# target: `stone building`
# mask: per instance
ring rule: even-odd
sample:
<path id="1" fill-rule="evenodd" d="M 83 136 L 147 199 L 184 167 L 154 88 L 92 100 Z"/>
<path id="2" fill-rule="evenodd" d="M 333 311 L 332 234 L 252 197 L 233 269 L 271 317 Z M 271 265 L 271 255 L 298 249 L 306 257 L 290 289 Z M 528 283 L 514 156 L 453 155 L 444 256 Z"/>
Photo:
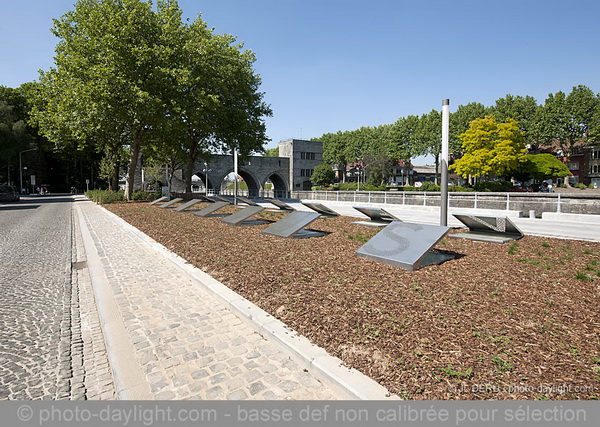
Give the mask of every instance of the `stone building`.
<path id="1" fill-rule="evenodd" d="M 279 157 L 290 158 L 289 167 L 289 173 L 290 191 L 306 190 L 310 190 L 312 186 L 310 179 L 313 173 L 315 167 L 323 163 L 323 146 L 322 142 L 293 139 L 279 141 Z"/>

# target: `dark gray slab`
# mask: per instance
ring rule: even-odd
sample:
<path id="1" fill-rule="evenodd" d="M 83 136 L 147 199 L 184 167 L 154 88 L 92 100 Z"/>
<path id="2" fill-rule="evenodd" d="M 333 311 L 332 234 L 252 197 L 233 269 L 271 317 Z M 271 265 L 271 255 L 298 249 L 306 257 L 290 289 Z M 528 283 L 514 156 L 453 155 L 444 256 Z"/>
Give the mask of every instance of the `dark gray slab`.
<path id="1" fill-rule="evenodd" d="M 262 211 L 266 208 L 259 206 L 249 206 L 242 209 L 222 219 L 221 221 L 229 225 L 242 225 L 259 224 L 263 224 L 268 221 L 254 220 L 249 222 L 249 218 L 256 214 L 260 213 Z"/>
<path id="2" fill-rule="evenodd" d="M 200 199 L 193 199 L 173 209 L 176 211 L 180 212 L 198 203 L 202 203 L 204 201 Z"/>
<path id="3" fill-rule="evenodd" d="M 158 203 L 164 202 L 164 201 L 168 200 L 168 197 L 164 196 L 163 196 L 149 203 L 149 205 L 154 205 Z"/>
<path id="4" fill-rule="evenodd" d="M 165 203 L 158 207 L 162 208 L 166 208 L 175 204 L 182 201 L 184 199 L 180 198 L 174 198 L 176 199 L 172 199 L 172 200 Z"/>
<path id="5" fill-rule="evenodd" d="M 339 214 L 326 206 L 322 204 L 318 203 L 301 202 L 303 205 L 321 214 L 321 216 L 326 217 L 335 217 L 339 216 Z"/>
<path id="6" fill-rule="evenodd" d="M 203 195 L 199 195 L 198 197 L 202 200 L 208 202 L 213 203 L 218 200 L 211 198 L 211 196 Z"/>
<path id="7" fill-rule="evenodd" d="M 233 204 L 233 199 L 219 195 L 215 195 L 211 196 L 208 197 L 212 198 L 215 201 L 228 202 L 226 203 Z"/>
<path id="8" fill-rule="evenodd" d="M 288 211 L 295 211 L 295 209 L 291 206 L 280 200 L 279 199 L 265 198 L 264 200 L 276 206 L 281 210 Z"/>
<path id="9" fill-rule="evenodd" d="M 197 212 L 193 214 L 200 217 L 205 217 L 210 215 L 222 208 L 229 205 L 229 203 L 227 202 L 214 202 L 214 203 Z"/>
<path id="10" fill-rule="evenodd" d="M 506 216 L 492 216 L 468 214 L 453 213 L 453 216 L 467 226 L 470 230 L 460 233 L 452 234 L 451 237 L 461 238 L 489 242 L 504 243 L 522 238 L 523 234 L 519 228 Z"/>
<path id="11" fill-rule="evenodd" d="M 273 235 L 285 238 L 291 238 L 316 237 L 325 235 L 327 233 L 310 230 L 304 230 L 302 229 L 321 217 L 318 213 L 294 211 L 277 222 L 263 230 L 262 233 Z"/>
<path id="12" fill-rule="evenodd" d="M 451 227 L 393 221 L 364 245 L 356 251 L 356 255 L 369 259 L 412 271 L 416 270 L 426 265 L 438 264 L 453 258 L 451 255 L 429 252 L 432 247 L 449 231 Z"/>
<path id="13" fill-rule="evenodd" d="M 237 200 L 242 202 L 250 206 L 260 206 L 259 204 L 248 198 L 241 196 L 237 196 Z"/>
<path id="14" fill-rule="evenodd" d="M 362 221 L 352 222 L 355 224 L 378 227 L 384 227 L 388 225 L 393 221 L 402 221 L 393 215 L 382 208 L 370 207 L 352 207 L 356 210 L 362 213 L 371 219 L 367 221 Z"/>

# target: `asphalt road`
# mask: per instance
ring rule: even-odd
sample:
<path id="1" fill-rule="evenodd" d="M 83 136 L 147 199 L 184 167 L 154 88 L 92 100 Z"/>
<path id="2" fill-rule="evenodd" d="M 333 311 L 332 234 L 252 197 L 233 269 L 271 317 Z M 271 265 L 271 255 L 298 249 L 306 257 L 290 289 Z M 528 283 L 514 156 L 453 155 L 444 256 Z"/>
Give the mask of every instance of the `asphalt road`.
<path id="1" fill-rule="evenodd" d="M 69 397 L 73 386 L 71 357 L 73 316 L 71 304 L 72 294 L 72 243 L 73 229 L 72 212 L 73 198 L 67 195 L 23 197 L 20 202 L 0 204 L 0 399 L 60 399 Z"/>

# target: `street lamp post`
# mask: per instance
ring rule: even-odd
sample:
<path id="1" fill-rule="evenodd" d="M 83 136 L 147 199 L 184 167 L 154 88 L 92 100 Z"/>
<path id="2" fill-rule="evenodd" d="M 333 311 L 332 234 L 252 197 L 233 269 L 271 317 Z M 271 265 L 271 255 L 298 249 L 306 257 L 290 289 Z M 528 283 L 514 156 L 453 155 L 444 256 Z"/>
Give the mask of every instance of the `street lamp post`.
<path id="1" fill-rule="evenodd" d="M 204 162 L 204 170 L 203 168 L 204 175 L 205 193 L 205 195 L 208 195 L 209 188 L 208 183 L 208 179 L 207 174 L 210 170 L 208 168 L 208 163 L 206 162 Z"/>
<path id="2" fill-rule="evenodd" d="M 450 99 L 443 99 L 442 104 L 442 134 L 441 164 L 442 168 L 441 173 L 441 191 L 440 214 L 440 226 L 447 226 L 448 198 L 448 171 L 449 149 L 449 111 Z"/>
<path id="3" fill-rule="evenodd" d="M 19 155 L 19 165 L 20 179 L 20 183 L 19 194 L 21 194 L 23 189 L 22 169 L 22 153 L 33 151 L 37 150 L 37 148 L 33 148 L 31 149 L 25 150 L 20 152 Z"/>

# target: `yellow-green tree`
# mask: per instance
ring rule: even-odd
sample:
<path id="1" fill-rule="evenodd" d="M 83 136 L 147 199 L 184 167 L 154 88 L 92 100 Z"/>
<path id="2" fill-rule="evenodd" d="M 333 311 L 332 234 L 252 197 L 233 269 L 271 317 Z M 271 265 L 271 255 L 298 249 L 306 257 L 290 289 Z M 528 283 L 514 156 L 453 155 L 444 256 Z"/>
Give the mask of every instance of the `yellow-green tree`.
<path id="1" fill-rule="evenodd" d="M 459 135 L 464 155 L 451 166 L 458 175 L 477 177 L 487 176 L 491 174 L 501 177 L 510 175 L 512 171 L 516 170 L 527 152 L 524 135 L 520 130 L 519 123 L 509 118 L 506 123 L 498 123 L 493 116 L 485 116 L 484 118 L 473 120 L 468 130 Z"/>

